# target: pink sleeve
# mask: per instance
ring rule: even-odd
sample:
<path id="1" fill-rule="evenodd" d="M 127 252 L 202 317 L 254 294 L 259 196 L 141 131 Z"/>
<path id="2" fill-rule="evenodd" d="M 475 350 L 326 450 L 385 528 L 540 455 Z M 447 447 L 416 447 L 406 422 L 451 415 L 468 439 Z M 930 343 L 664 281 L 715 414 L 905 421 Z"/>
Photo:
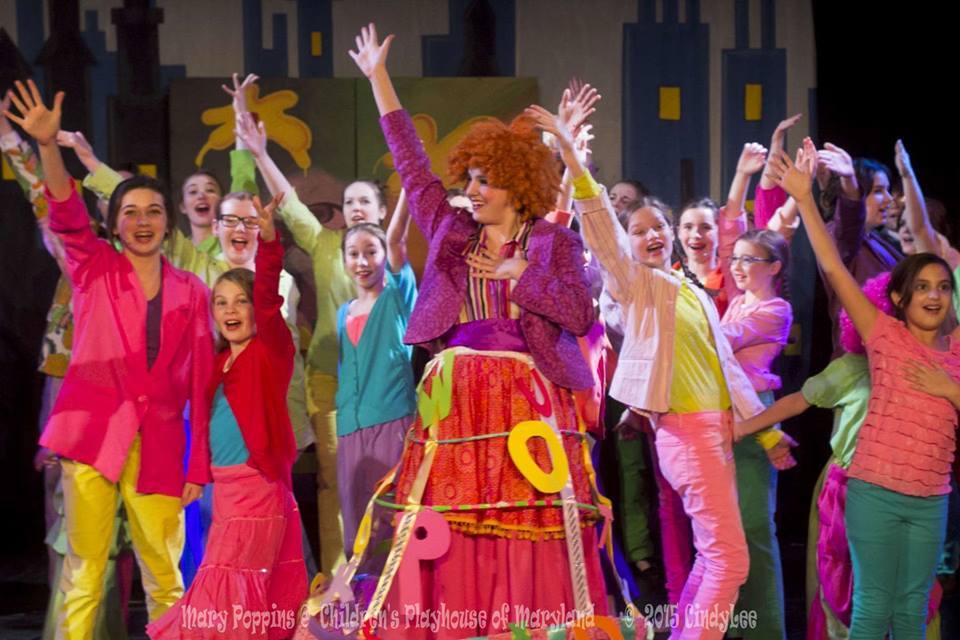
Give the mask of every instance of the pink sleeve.
<path id="1" fill-rule="evenodd" d="M 726 208 L 724 207 L 718 212 L 718 259 L 723 278 L 723 287 L 726 292 L 728 300 L 732 300 L 740 293 L 730 272 L 731 264 L 730 260 L 734 252 L 735 245 L 738 238 L 747 231 L 748 226 L 745 211 L 741 211 L 739 216 L 731 219 L 726 216 Z"/>
<path id="2" fill-rule="evenodd" d="M 765 228 L 777 209 L 784 205 L 787 199 L 787 194 L 781 187 L 775 186 L 770 189 L 763 189 L 758 182 L 755 192 L 754 207 L 754 227 L 760 229 Z"/>
<path id="3" fill-rule="evenodd" d="M 75 183 L 71 180 L 71 192 L 67 199 L 60 201 L 55 200 L 46 188 L 45 195 L 49 204 L 49 228 L 62 243 L 64 252 L 64 261 L 70 281 L 77 290 L 82 290 L 87 287 L 90 271 L 89 266 L 105 251 L 113 252 L 112 248 L 104 241 L 97 238 L 91 227 L 91 221 L 84 204 L 75 188 Z"/>
<path id="4" fill-rule="evenodd" d="M 209 428 L 210 400 L 207 393 L 213 371 L 214 353 L 209 306 L 206 290 L 198 281 L 193 293 L 192 337 L 190 407 L 190 456 L 187 468 L 186 481 L 196 484 L 206 484 L 212 481 L 210 470 Z"/>
<path id="5" fill-rule="evenodd" d="M 792 310 L 789 303 L 779 297 L 761 304 L 756 310 L 735 319 L 731 319 L 734 311 L 740 309 L 740 304 L 731 304 L 721 323 L 722 331 L 727 338 L 734 352 L 753 345 L 772 343 L 785 345 L 789 336 L 790 327 L 792 323 Z"/>

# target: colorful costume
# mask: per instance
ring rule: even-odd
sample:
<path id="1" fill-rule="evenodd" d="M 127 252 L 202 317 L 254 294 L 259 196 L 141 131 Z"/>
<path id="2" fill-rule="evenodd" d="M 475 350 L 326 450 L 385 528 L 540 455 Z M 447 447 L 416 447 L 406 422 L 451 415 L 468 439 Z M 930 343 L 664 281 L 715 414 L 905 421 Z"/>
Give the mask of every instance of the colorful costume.
<path id="1" fill-rule="evenodd" d="M 355 534 L 378 481 L 399 462 L 407 430 L 413 422 L 416 411 L 416 395 L 410 358 L 412 349 L 402 342 L 416 299 L 416 279 L 411 265 L 406 262 L 396 274 L 387 269 L 386 284 L 367 316 L 349 317 L 349 301 L 338 311 L 339 358 L 337 405 L 337 472 L 340 503 L 343 516 L 345 549 L 352 555 Z M 389 537 L 390 523 L 385 523 L 379 529 Z"/>
<path id="2" fill-rule="evenodd" d="M 210 448 L 214 486 L 214 517 L 204 558 L 193 584 L 181 600 L 161 618 L 147 627 L 150 638 L 286 638 L 292 636 L 298 623 L 297 610 L 306 593 L 307 580 L 302 552 L 299 512 L 291 490 L 291 468 L 297 452 L 285 401 L 293 364 L 294 346 L 280 310 L 283 300 L 277 293 L 283 250 L 279 240 L 261 242 L 258 249 L 253 301 L 257 333 L 225 373 L 224 368 L 232 353 L 228 347 L 218 354 L 206 397 L 207 406 L 212 405 Z M 230 617 L 225 630 L 197 612 L 220 611 Z"/>
<path id="3" fill-rule="evenodd" d="M 521 610 L 549 611 L 563 625 L 578 611 L 606 612 L 606 597 L 596 544 L 597 497 L 592 488 L 590 462 L 570 389 L 592 387 L 592 378 L 573 334 L 586 334 L 594 320 L 589 290 L 583 274 L 583 248 L 573 233 L 540 219 L 528 220 L 502 249 L 503 255 L 524 255 L 529 264 L 518 281 L 492 281 L 470 276 L 464 255 L 483 247 L 485 232 L 470 216 L 449 206 L 442 182 L 433 174 L 408 114 L 401 109 L 383 116 L 381 124 L 409 199 L 411 214 L 431 245 L 418 301 L 404 339 L 409 343 L 441 342 L 443 349 L 428 367 L 420 386 L 419 413 L 397 472 L 394 503 L 400 510 L 393 546 L 367 617 L 375 617 L 384 606 L 401 612 L 400 626 L 377 629 L 381 637 L 466 637 L 503 632 Z M 560 486 L 536 490 L 508 451 L 508 437 L 523 434 L 517 425 L 531 422 L 554 443 L 549 454 L 543 441 L 520 439 L 532 463 L 542 469 L 565 459 L 569 473 L 560 475 Z M 404 617 L 412 606 L 424 611 L 473 611 L 483 614 L 468 620 L 452 620 L 432 630 Z M 413 523 L 425 523 L 439 542 L 430 562 L 420 565 Z M 507 609 L 507 616 L 491 615 Z"/>
<path id="4" fill-rule="evenodd" d="M 736 501 L 735 474 L 731 451 L 733 411 L 743 419 L 759 413 L 763 407 L 726 340 L 712 338 L 722 331 L 714 304 L 705 292 L 676 275 L 643 266 L 631 259 L 628 240 L 606 196 L 598 190 L 588 174 L 575 181 L 575 197 L 586 241 L 606 272 L 611 293 L 623 308 L 626 332 L 610 395 L 627 405 L 651 415 L 656 429 L 656 446 L 662 473 L 681 497 L 686 514 L 692 521 L 697 557 L 680 599 L 674 638 L 721 638 L 727 626 L 723 620 L 711 623 L 701 617 L 711 610 L 726 611 L 736 601 L 738 588 L 747 577 L 747 549 Z M 760 435 L 765 446 L 773 446 L 781 437 L 773 430 Z"/>
<path id="5" fill-rule="evenodd" d="M 865 338 L 872 386 L 868 413 L 859 432 L 857 445 L 848 471 L 846 521 L 854 574 L 853 612 L 850 638 L 882 637 L 891 627 L 896 638 L 922 638 L 925 632 L 928 597 L 945 535 L 950 476 L 956 448 L 957 410 L 948 400 L 912 390 L 901 373 L 907 360 L 928 363 L 948 373 L 954 379 L 960 379 L 960 342 L 956 333 L 950 337 L 949 350 L 941 352 L 922 345 L 901 322 L 879 311 L 870 335 Z"/>
<path id="6" fill-rule="evenodd" d="M 73 190 L 65 201 L 50 201 L 50 228 L 62 240 L 70 279 L 73 283 L 76 337 L 71 363 L 40 443 L 61 455 L 68 545 L 61 588 L 65 591 L 63 631 L 67 638 L 89 638 L 102 594 L 104 568 L 112 539 L 117 501 L 122 500 L 131 524 L 133 543 L 143 574 L 150 619 L 158 617 L 182 595 L 182 580 L 177 566 L 183 543 L 181 496 L 184 480 L 185 437 L 181 422 L 184 404 L 191 399 L 191 422 L 194 426 L 187 480 L 204 485 L 208 480 L 204 386 L 213 360 L 206 287 L 194 276 L 175 269 L 162 257 L 162 285 L 158 296 L 148 304 L 130 261 L 92 233 L 84 204 Z M 148 362 L 148 336 L 148 307 L 160 304 L 159 350 L 154 362 Z"/>
<path id="7" fill-rule="evenodd" d="M 312 257 L 315 282 L 317 286 L 317 320 L 307 354 L 306 367 L 307 406 L 314 432 L 318 471 L 317 481 L 319 528 L 319 569 L 329 575 L 343 552 L 343 540 L 340 521 L 340 509 L 337 485 L 336 427 L 337 355 L 337 311 L 341 305 L 355 296 L 355 285 L 344 270 L 341 247 L 343 233 L 324 228 L 294 192 L 288 192 L 280 207 L 278 213 L 289 230 L 296 244 Z M 232 155 L 232 164 L 243 158 L 252 167 L 250 152 L 236 150 Z"/>

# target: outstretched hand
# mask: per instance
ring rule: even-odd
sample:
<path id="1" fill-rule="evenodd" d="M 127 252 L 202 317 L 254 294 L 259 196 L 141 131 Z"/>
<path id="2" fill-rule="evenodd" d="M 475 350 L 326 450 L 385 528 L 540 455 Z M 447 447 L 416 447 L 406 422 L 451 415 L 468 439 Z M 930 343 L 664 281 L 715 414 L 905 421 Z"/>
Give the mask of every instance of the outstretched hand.
<path id="1" fill-rule="evenodd" d="M 901 177 L 909 177 L 913 175 L 912 163 L 911 162 L 910 157 L 901 139 L 897 139 L 895 146 L 895 162 L 898 172 Z"/>
<path id="2" fill-rule="evenodd" d="M 595 105 L 602 97 L 595 88 L 588 84 L 582 84 L 576 92 L 569 88 L 564 90 L 558 109 L 558 115 L 564 122 L 568 130 L 576 136 L 588 117 L 596 111 Z"/>
<path id="3" fill-rule="evenodd" d="M 275 240 L 277 236 L 275 224 L 275 214 L 277 209 L 281 204 L 284 198 L 284 192 L 279 191 L 266 206 L 263 206 L 258 195 L 253 196 L 253 204 L 258 213 L 258 222 L 260 229 L 260 238 L 267 242 L 271 242 Z"/>
<path id="4" fill-rule="evenodd" d="M 356 50 L 347 51 L 364 75 L 369 79 L 379 70 L 385 71 L 390 46 L 394 38 L 392 34 L 387 36 L 381 45 L 378 39 L 375 23 L 369 23 L 367 27 L 363 27 L 360 34 L 355 38 Z"/>
<path id="5" fill-rule="evenodd" d="M 45 106 L 39 91 L 33 80 L 29 79 L 26 86 L 19 80 L 14 83 L 18 92 L 8 91 L 8 96 L 20 115 L 16 115 L 8 109 L 4 109 L 4 115 L 13 122 L 17 123 L 26 133 L 32 137 L 41 145 L 49 145 L 53 143 L 60 128 L 62 104 L 65 96 L 64 92 L 60 91 L 55 94 L 53 108 L 49 109 Z"/>
<path id="6" fill-rule="evenodd" d="M 763 169 L 767 159 L 767 149 L 758 143 L 746 143 L 744 146 L 736 166 L 736 172 L 746 175 L 751 176 Z"/>
<path id="7" fill-rule="evenodd" d="M 56 136 L 56 141 L 59 146 L 73 149 L 81 163 L 86 167 L 89 172 L 93 173 L 99 163 L 91 144 L 80 131 L 72 132 L 64 130 L 60 130 Z"/>
<path id="8" fill-rule="evenodd" d="M 791 196 L 798 201 L 811 195 L 812 182 L 817 160 L 817 152 L 810 139 L 806 138 L 802 147 L 798 150 L 795 163 L 790 158 L 785 152 L 781 152 L 778 158 L 772 158 L 768 164 L 768 176 Z"/>
<path id="9" fill-rule="evenodd" d="M 237 73 L 232 73 L 232 88 L 225 84 L 221 86 L 225 92 L 232 97 L 233 106 L 235 113 L 240 113 L 248 111 L 246 100 L 246 93 L 247 89 L 255 84 L 260 79 L 257 75 L 250 73 L 241 83 Z"/>
<path id="10" fill-rule="evenodd" d="M 554 136 L 562 154 L 573 153 L 575 149 L 575 139 L 571 131 L 562 117 L 554 114 L 545 108 L 539 105 L 532 105 L 524 110 L 525 115 L 533 120 L 536 126 Z"/>
<path id="11" fill-rule="evenodd" d="M 266 153 L 267 141 L 267 135 L 263 121 L 256 121 L 253 115 L 248 112 L 242 112 L 237 114 L 235 121 L 235 135 L 251 153 L 255 158 L 259 158 Z"/>
<path id="12" fill-rule="evenodd" d="M 828 142 L 824 145 L 824 149 L 819 151 L 819 162 L 825 166 L 833 173 L 841 177 L 855 177 L 855 172 L 852 160 L 849 154 L 841 148 Z"/>

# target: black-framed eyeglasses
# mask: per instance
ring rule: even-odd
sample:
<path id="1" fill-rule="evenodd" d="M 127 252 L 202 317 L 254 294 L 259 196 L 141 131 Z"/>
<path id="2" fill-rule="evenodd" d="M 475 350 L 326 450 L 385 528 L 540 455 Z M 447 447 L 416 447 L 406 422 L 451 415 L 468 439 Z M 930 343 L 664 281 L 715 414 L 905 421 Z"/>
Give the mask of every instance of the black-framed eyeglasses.
<path id="1" fill-rule="evenodd" d="M 747 266 L 759 263 L 771 263 L 777 260 L 774 258 L 761 258 L 753 256 L 737 256 L 735 255 L 730 258 L 731 265 L 740 262 Z"/>
<path id="2" fill-rule="evenodd" d="M 243 217 L 227 214 L 229 215 L 223 215 L 218 218 L 221 223 L 227 227 L 232 228 L 237 227 L 241 222 L 246 229 L 256 229 L 259 227 L 258 218 L 253 216 L 247 217 Z"/>

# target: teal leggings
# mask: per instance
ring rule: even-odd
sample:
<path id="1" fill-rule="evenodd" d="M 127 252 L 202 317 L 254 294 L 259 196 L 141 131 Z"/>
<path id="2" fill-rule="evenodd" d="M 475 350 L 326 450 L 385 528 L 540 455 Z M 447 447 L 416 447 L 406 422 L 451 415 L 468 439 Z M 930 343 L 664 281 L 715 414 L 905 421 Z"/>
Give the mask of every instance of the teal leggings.
<path id="1" fill-rule="evenodd" d="M 928 597 L 945 536 L 948 496 L 916 497 L 895 492 L 851 477 L 848 483 L 845 517 L 854 575 L 853 609 L 849 640 L 875 640 L 883 638 L 891 627 L 895 640 L 921 639 L 925 637 Z"/>

